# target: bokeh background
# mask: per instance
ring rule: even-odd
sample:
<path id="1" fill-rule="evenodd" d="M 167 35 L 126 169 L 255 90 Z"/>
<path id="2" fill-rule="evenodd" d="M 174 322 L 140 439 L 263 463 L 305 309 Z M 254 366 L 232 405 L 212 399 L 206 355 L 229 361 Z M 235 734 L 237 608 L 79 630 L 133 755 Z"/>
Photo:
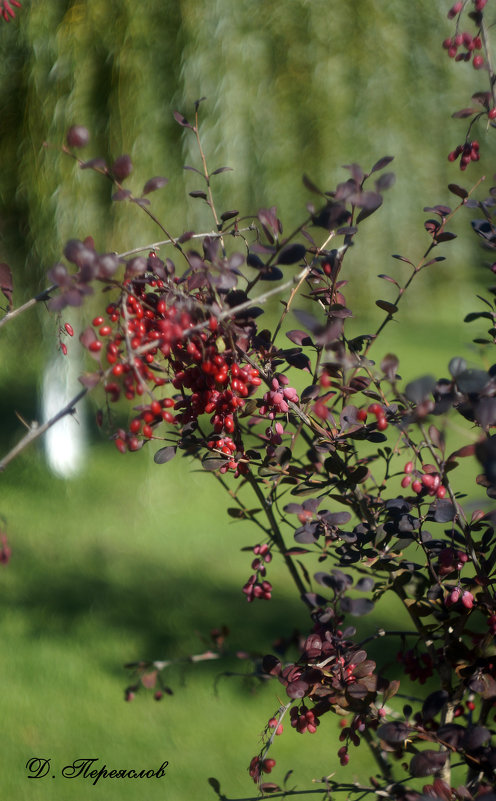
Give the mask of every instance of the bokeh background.
<path id="1" fill-rule="evenodd" d="M 16 306 L 47 286 L 46 272 L 60 257 L 66 239 L 92 234 L 98 249 L 122 251 L 161 239 L 161 234 L 135 205 L 111 204 L 109 184 L 89 171 L 80 171 L 59 151 L 69 125 L 86 124 L 93 137 L 84 154 L 112 159 L 129 152 L 135 169 L 128 183 L 137 193 L 151 175 L 167 175 L 170 184 L 152 197 L 154 213 L 176 236 L 189 229 L 212 230 L 208 208 L 187 194 L 202 187 L 184 165 L 200 165 L 194 141 L 172 118 L 176 108 L 189 117 L 201 96 L 201 135 L 210 168 L 228 165 L 234 170 L 218 176 L 214 188 L 218 210 L 238 208 L 246 215 L 275 204 L 287 232 L 301 220 L 312 197 L 302 184 L 303 172 L 326 191 L 348 176 L 341 166 L 356 161 L 368 170 L 379 157 L 392 154 L 397 178 L 380 211 L 364 225 L 348 261 L 348 302 L 355 312 L 355 333 L 370 333 L 382 318 L 369 299 L 389 296 L 377 274 L 406 275 L 394 252 L 417 261 L 427 245 L 423 206 L 456 202 L 445 187 L 456 180 L 469 188 L 482 174 L 478 164 L 462 175 L 446 154 L 465 138 L 465 121 L 449 119 L 452 112 L 469 104 L 473 90 L 486 90 L 484 73 L 449 60 L 440 43 L 451 33 L 446 3 L 401 3 L 390 0 L 151 0 L 93 0 L 89 2 L 26 1 L 13 22 L 0 25 L 0 259 L 13 267 Z M 89 793 L 110 799 L 214 797 L 206 778 L 217 775 L 227 795 L 249 795 L 253 789 L 245 768 L 259 747 L 259 733 L 277 705 L 275 686 L 261 687 L 246 678 L 223 678 L 214 693 L 217 664 L 172 671 L 169 682 L 176 694 L 157 704 L 149 695 L 123 704 L 127 660 L 180 657 L 203 650 L 202 636 L 223 623 L 231 629 L 232 648 L 254 645 L 269 652 L 274 637 L 306 626 L 305 618 L 275 565 L 271 576 L 281 580 L 270 607 L 246 605 L 241 590 L 250 565 L 239 549 L 257 538 L 247 525 L 228 522 L 223 495 L 210 476 L 191 471 L 185 462 L 156 467 L 148 450 L 122 458 L 92 424 L 95 406 L 90 400 L 69 431 L 80 440 L 61 476 L 50 471 L 43 447 L 27 450 L 0 478 L 0 511 L 5 518 L 14 557 L 0 575 L 3 757 L 0 785 L 6 797 L 22 799 L 84 799 Z M 476 363 L 479 355 L 468 343 L 478 332 L 460 323 L 467 312 L 479 308 L 473 294 L 485 287 L 484 258 L 470 229 L 468 211 L 456 217 L 457 243 L 442 246 L 446 261 L 426 270 L 412 289 L 381 352 L 397 351 L 403 376 L 445 372 L 449 357 L 459 354 Z M 4 327 L 0 341 L 0 431 L 3 453 L 23 434 L 16 412 L 29 421 L 41 418 L 44 376 L 50 383 L 70 392 L 82 363 L 74 343 L 63 368 L 57 356 L 57 321 L 39 307 Z M 336 723 L 326 720 L 313 738 L 287 731 L 277 744 L 275 759 L 292 768 L 299 787 L 337 769 Z M 110 768 L 158 766 L 165 758 L 170 764 L 167 778 L 141 786 L 108 780 L 89 790 L 88 781 L 60 779 L 59 769 L 81 757 L 96 757 Z M 27 780 L 25 765 L 30 756 L 52 757 L 56 779 Z M 496 147 L 481 122 L 476 131 L 488 166 Z M 76 329 L 82 322 L 75 312 L 70 319 Z"/>

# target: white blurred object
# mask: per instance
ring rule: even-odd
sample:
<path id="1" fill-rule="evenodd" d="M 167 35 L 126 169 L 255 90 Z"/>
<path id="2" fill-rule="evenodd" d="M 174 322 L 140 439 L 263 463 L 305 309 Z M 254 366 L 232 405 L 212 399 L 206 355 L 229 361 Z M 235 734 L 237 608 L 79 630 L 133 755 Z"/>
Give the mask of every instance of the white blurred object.
<path id="1" fill-rule="evenodd" d="M 61 477 L 68 478 L 75 476 L 84 466 L 86 446 L 85 423 L 82 407 L 84 401 L 80 401 L 74 415 L 67 415 L 50 428 L 44 436 L 44 444 L 47 462 L 52 472 Z M 81 387 L 77 379 L 80 366 L 78 355 L 69 351 L 70 356 L 57 355 L 46 368 L 42 387 L 42 418 L 44 423 L 55 415 L 77 394 Z"/>

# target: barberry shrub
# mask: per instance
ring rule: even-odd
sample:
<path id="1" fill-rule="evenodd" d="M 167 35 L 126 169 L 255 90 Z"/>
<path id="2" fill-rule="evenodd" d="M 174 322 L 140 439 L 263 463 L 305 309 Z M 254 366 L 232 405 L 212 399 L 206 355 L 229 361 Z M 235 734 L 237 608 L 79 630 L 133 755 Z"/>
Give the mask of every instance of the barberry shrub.
<path id="1" fill-rule="evenodd" d="M 243 593 L 248 603 L 269 602 L 278 589 L 270 580 L 272 559 L 282 560 L 293 588 L 308 612 L 308 629 L 288 639 L 285 635 L 262 661 L 260 677 L 274 680 L 274 698 L 284 698 L 268 714 L 260 750 L 247 770 L 261 792 L 288 796 L 303 792 L 265 778 L 277 767 L 277 738 L 293 727 L 297 734 L 316 734 L 323 715 L 335 716 L 341 726 L 334 773 L 323 780 L 319 792 L 397 799 L 494 799 L 496 752 L 493 732 L 496 706 L 496 513 L 492 504 L 496 492 L 496 368 L 489 353 L 496 340 L 496 288 L 491 286 L 465 321 L 487 327 L 473 339 L 481 351 L 481 365 L 475 368 L 454 354 L 445 377 L 422 375 L 404 386 L 395 354 L 384 342 L 414 280 L 446 257 L 440 254 L 455 237 L 451 224 L 472 209 L 472 227 L 489 253 L 496 248 L 495 187 L 481 200 L 479 189 L 450 184 L 447 191 L 434 188 L 425 225 L 428 241 L 419 253 L 396 254 L 397 270 L 378 276 L 385 284 L 385 297 L 374 301 L 383 318 L 375 330 L 349 336 L 346 322 L 353 317 L 352 298 L 347 297 L 346 271 L 356 237 L 366 237 L 394 180 L 387 155 L 366 169 L 350 163 L 342 182 L 329 191 L 304 178 L 312 200 L 299 227 L 287 236 L 274 206 L 247 216 L 235 209 L 217 210 L 210 180 L 227 168 L 209 169 L 199 135 L 199 100 L 191 122 L 177 111 L 174 119 L 198 143 L 200 188 L 189 194 L 210 208 L 214 228 L 207 233 L 172 233 L 154 216 L 148 195 L 166 186 L 165 177 L 151 177 L 137 196 L 124 185 L 134 166 L 124 153 L 110 165 L 98 158 L 81 159 L 78 151 L 91 145 L 88 130 L 77 124 L 69 130 L 63 149 L 83 169 L 92 169 L 114 184 L 114 201 L 133 203 L 156 222 L 165 239 L 124 254 L 100 253 L 91 238 L 68 241 L 62 260 L 47 273 L 51 285 L 37 298 L 59 317 L 60 349 L 69 358 L 73 327 L 62 319 L 66 308 L 101 305 L 78 336 L 88 355 L 89 370 L 81 376 L 82 392 L 58 416 L 70 413 L 79 397 L 90 390 L 101 399 L 97 423 L 109 426 L 115 447 L 123 454 L 151 447 L 158 466 L 182 455 L 225 486 L 229 514 L 253 527 Z M 448 10 L 456 30 L 443 44 L 449 56 L 487 74 L 488 86 L 473 93 L 474 106 L 453 115 L 470 120 L 465 142 L 448 155 L 465 171 L 485 151 L 471 131 L 481 121 L 493 131 L 496 109 L 487 17 L 493 3 L 464 0 Z M 170 691 L 162 678 L 168 664 L 139 662 L 125 698 L 130 702 L 141 688 L 152 690 L 157 701 Z M 372 635 L 364 619 L 383 598 L 402 608 L 410 624 L 398 631 L 388 618 Z M 9 307 L 0 326 L 23 311 L 12 308 L 12 278 L 8 265 L 0 265 L 1 287 Z M 371 749 L 378 773 L 354 781 L 360 770 L 359 748 Z M 472 485 L 460 487 L 456 477 L 467 457 L 473 457 Z M 227 629 L 213 631 L 213 647 L 222 656 Z M 394 667 L 377 644 L 388 642 L 398 653 Z M 455 444 L 447 435 L 451 420 L 462 417 Z M 283 301 L 279 318 L 266 310 L 273 296 Z M 113 426 L 115 409 L 128 409 L 126 425 Z M 217 778 L 209 780 L 213 789 L 223 798 Z M 0 462 L 3 469 L 20 447 Z M 377 360 L 378 340 L 386 354 Z M 445 205 L 448 191 L 457 203 Z M 492 255 L 488 270 L 496 272 Z"/>

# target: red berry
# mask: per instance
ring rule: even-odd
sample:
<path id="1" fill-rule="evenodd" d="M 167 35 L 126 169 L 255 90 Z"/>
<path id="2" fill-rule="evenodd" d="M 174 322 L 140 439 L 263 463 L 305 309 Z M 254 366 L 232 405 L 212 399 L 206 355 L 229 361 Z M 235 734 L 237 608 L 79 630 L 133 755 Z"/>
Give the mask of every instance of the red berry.
<path id="1" fill-rule="evenodd" d="M 367 411 L 364 409 L 359 409 L 357 413 L 357 419 L 361 421 L 365 422 L 367 418 Z"/>
<path id="2" fill-rule="evenodd" d="M 156 416 L 161 415 L 162 409 L 161 404 L 157 401 L 156 400 L 151 403 L 151 412 Z"/>
<path id="3" fill-rule="evenodd" d="M 74 331 L 72 325 L 71 327 L 70 323 L 66 322 L 64 326 L 65 330 L 66 331 L 68 335 L 72 337 L 74 335 Z"/>
<path id="4" fill-rule="evenodd" d="M 410 461 L 406 463 L 404 467 L 404 472 L 405 474 L 409 474 L 412 473 L 413 469 L 413 463 L 414 462 Z"/>
<path id="5" fill-rule="evenodd" d="M 406 475 L 407 476 L 404 476 L 401 482 L 402 489 L 403 488 L 405 488 L 409 486 L 411 482 L 411 480 L 410 476 Z"/>
<path id="6" fill-rule="evenodd" d="M 418 480 L 413 481 L 412 486 L 413 491 L 417 494 L 421 492 L 422 488 L 422 483 L 421 481 L 417 479 Z"/>
<path id="7" fill-rule="evenodd" d="M 92 322 L 93 326 L 97 327 L 103 324 L 104 322 L 104 318 L 101 316 L 97 316 L 99 317 L 95 317 Z"/>
<path id="8" fill-rule="evenodd" d="M 148 424 L 145 424 L 142 431 L 143 435 L 147 438 L 151 438 L 153 435 L 153 431 L 152 427 Z"/>
<path id="9" fill-rule="evenodd" d="M 474 598 L 471 592 L 467 591 L 464 591 L 461 598 L 462 603 L 467 609 L 471 609 L 473 606 L 474 602 Z"/>
<path id="10" fill-rule="evenodd" d="M 437 498 L 442 499 L 445 497 L 447 490 L 445 489 L 447 488 L 442 485 L 441 485 L 436 489 L 436 494 Z"/>
<path id="11" fill-rule="evenodd" d="M 121 453 L 125 453 L 126 451 L 126 445 L 123 439 L 119 437 L 115 439 L 115 444 L 117 448 Z"/>
<path id="12" fill-rule="evenodd" d="M 61 352 L 62 352 L 64 356 L 67 355 L 67 345 L 66 347 L 65 343 L 60 343 Z"/>
<path id="13" fill-rule="evenodd" d="M 488 113 L 488 117 L 491 121 L 492 120 L 496 118 L 496 107 L 492 107 Z"/>
<path id="14" fill-rule="evenodd" d="M 98 352 L 101 350 L 102 346 L 102 342 L 99 340 L 93 340 L 89 345 L 89 350 L 92 352 Z"/>
<path id="15" fill-rule="evenodd" d="M 484 64 L 484 58 L 480 55 L 475 55 L 473 59 L 473 67 L 478 70 L 482 68 Z"/>
<path id="16" fill-rule="evenodd" d="M 452 19 L 458 14 L 459 14 L 463 7 L 463 3 L 462 0 L 457 0 L 448 12 L 447 17 L 448 15 L 448 19 Z"/>

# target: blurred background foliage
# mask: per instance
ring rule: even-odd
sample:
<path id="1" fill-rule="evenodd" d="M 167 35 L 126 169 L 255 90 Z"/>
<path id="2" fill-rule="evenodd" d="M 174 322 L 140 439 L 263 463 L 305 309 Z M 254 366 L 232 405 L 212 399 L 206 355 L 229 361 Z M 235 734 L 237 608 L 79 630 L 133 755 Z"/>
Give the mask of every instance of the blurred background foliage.
<path id="1" fill-rule="evenodd" d="M 127 184 L 138 193 L 151 175 L 167 175 L 170 184 L 152 197 L 152 210 L 174 235 L 213 227 L 208 208 L 187 193 L 200 187 L 197 177 L 182 166 L 200 164 L 193 137 L 173 120 L 173 109 L 192 117 L 195 100 L 203 96 L 200 131 L 211 170 L 226 164 L 234 169 L 213 179 L 218 211 L 235 208 L 248 215 L 275 203 L 287 233 L 306 215 L 306 204 L 314 199 L 301 183 L 303 172 L 325 191 L 348 176 L 341 166 L 356 161 L 368 170 L 379 157 L 393 154 L 397 180 L 377 215 L 366 221 L 348 258 L 348 302 L 356 314 L 356 334 L 381 320 L 370 298 L 390 297 L 376 274 L 405 275 L 403 265 L 390 259 L 395 252 L 417 261 L 427 245 L 423 206 L 456 202 L 445 187 L 454 180 L 468 187 L 482 174 L 478 164 L 462 175 L 446 156 L 465 137 L 465 122 L 449 118 L 484 86 L 485 74 L 449 60 L 440 43 L 451 32 L 444 3 L 384 0 L 147 0 L 35 1 L 24 4 L 13 23 L 0 25 L 0 259 L 13 267 L 16 306 L 46 286 L 46 272 L 60 257 L 66 239 L 93 234 L 97 249 L 123 251 L 163 237 L 135 205 L 112 204 L 110 184 L 90 171 L 81 172 L 59 149 L 71 124 L 87 125 L 92 137 L 83 157 L 131 155 L 135 169 Z M 224 500 L 210 490 L 212 477 L 191 475 L 185 463 L 157 469 L 146 450 L 123 459 L 108 444 L 94 447 L 85 473 L 75 483 L 48 475 L 40 452 L 32 448 L 2 478 L 1 512 L 7 518 L 15 557 L 3 574 L 3 671 L 11 687 L 4 706 L 4 722 L 11 732 L 6 760 L 12 768 L 0 778 L 9 798 L 87 798 L 88 787 L 65 782 L 29 784 L 22 772 L 26 757 L 42 751 L 60 761 L 95 755 L 117 767 L 146 767 L 162 754 L 174 769 L 165 789 L 146 787 L 147 798 L 207 797 L 206 776 L 228 777 L 226 792 L 246 793 L 251 788 L 244 770 L 258 747 L 258 734 L 276 705 L 274 688 L 265 688 L 262 703 L 250 706 L 247 686 L 232 683 L 217 700 L 212 695 L 213 668 L 188 680 L 187 689 L 162 703 L 123 705 L 121 691 L 126 682 L 120 664 L 132 658 L 160 658 L 197 649 L 196 631 L 231 622 L 237 644 L 263 635 L 268 649 L 272 635 L 264 607 L 248 611 L 240 589 L 249 569 L 237 551 L 258 536 L 243 528 L 244 536 L 235 535 L 222 510 Z M 485 284 L 481 254 L 470 230 L 468 212 L 460 213 L 453 226 L 460 239 L 442 248 L 448 260 L 425 271 L 412 289 L 385 346 L 404 357 L 405 376 L 446 369 L 447 362 L 475 333 L 458 322 L 474 306 L 473 293 Z M 48 360 L 57 353 L 57 323 L 40 307 L 2 330 L 0 420 L 4 450 L 15 427 L 14 408 L 29 420 L 37 418 L 37 382 Z M 322 771 L 336 769 L 335 723 L 312 739 L 288 732 L 279 745 L 303 784 Z M 291 590 L 282 586 L 271 605 L 276 621 L 302 626 L 301 612 L 290 613 Z M 487 165 L 496 148 L 482 123 L 476 131 Z M 105 787 L 105 798 L 142 798 L 135 788 Z"/>
<path id="2" fill-rule="evenodd" d="M 381 155 L 394 155 L 397 182 L 380 213 L 358 239 L 353 268 L 359 275 L 362 306 L 378 273 L 391 264 L 391 252 L 417 258 L 425 243 L 422 206 L 449 201 L 448 182 L 461 179 L 459 170 L 447 161 L 447 154 L 465 135 L 465 121 L 450 121 L 450 114 L 468 102 L 474 89 L 486 89 L 484 72 L 475 75 L 470 65 L 453 63 L 440 46 L 450 29 L 442 4 L 360 0 L 350 4 L 326 0 L 239 0 L 184 0 L 169 2 L 124 0 L 84 2 L 51 0 L 33 4 L 1 31 L 0 208 L 2 258 L 15 266 L 18 297 L 44 285 L 46 269 L 59 258 L 66 239 L 93 234 L 98 248 L 121 251 L 161 237 L 150 221 L 133 206 L 110 203 L 111 187 L 98 176 L 80 171 L 58 151 L 70 124 L 87 124 L 93 137 L 83 157 L 99 156 L 112 160 L 123 152 L 131 154 L 136 169 L 128 184 L 138 192 L 150 175 L 166 175 L 171 183 L 153 198 L 154 213 L 176 234 L 191 228 L 208 230 L 212 222 L 203 201 L 191 201 L 187 192 L 199 188 L 197 176 L 182 169 L 184 164 L 199 164 L 195 143 L 172 119 L 173 109 L 192 116 L 195 99 L 207 97 L 201 110 L 202 136 L 210 168 L 227 165 L 235 170 L 214 179 L 219 211 L 237 207 L 243 214 L 255 214 L 259 207 L 276 204 L 287 231 L 304 217 L 306 204 L 312 197 L 300 182 L 303 172 L 326 191 L 347 176 L 341 166 L 356 161 L 367 170 Z M 476 273 L 470 239 L 451 260 L 423 277 L 421 293 L 437 289 L 442 298 L 447 280 L 456 275 L 454 300 L 461 302 Z M 477 131 L 486 157 L 494 146 L 482 123 Z M 469 185 L 479 177 L 478 165 L 473 165 L 462 181 Z"/>

